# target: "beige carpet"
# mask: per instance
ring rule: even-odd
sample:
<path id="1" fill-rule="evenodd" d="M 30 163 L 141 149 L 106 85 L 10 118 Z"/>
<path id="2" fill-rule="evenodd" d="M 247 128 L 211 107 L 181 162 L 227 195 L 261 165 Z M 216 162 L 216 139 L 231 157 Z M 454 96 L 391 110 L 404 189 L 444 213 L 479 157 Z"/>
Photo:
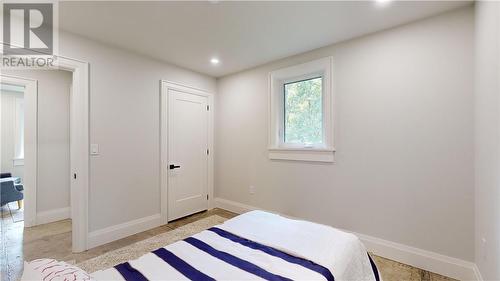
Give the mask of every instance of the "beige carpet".
<path id="1" fill-rule="evenodd" d="M 130 245 L 107 253 L 89 260 L 83 262 L 77 265 L 81 268 L 90 273 L 111 267 L 129 260 L 136 259 L 143 255 L 152 251 L 188 237 L 216 225 L 223 223 L 226 219 L 217 215 L 212 215 L 212 216 L 190 223 L 170 231 Z"/>
<path id="2" fill-rule="evenodd" d="M 212 216 L 193 222 L 153 237 L 107 253 L 78 264 L 78 266 L 90 273 L 111 267 L 129 260 L 136 259 L 145 254 L 164 246 L 186 238 L 213 226 L 223 223 L 227 219 L 217 215 Z M 372 255 L 375 261 L 384 281 L 447 281 L 454 280 L 449 278 L 394 261 Z"/>

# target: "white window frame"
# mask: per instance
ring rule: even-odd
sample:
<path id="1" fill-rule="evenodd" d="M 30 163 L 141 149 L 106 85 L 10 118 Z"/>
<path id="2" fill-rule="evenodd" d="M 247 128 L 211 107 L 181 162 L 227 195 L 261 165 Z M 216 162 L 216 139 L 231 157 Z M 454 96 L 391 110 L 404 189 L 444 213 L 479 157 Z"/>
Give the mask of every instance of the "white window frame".
<path id="1" fill-rule="evenodd" d="M 333 57 L 324 58 L 274 71 L 269 74 L 269 149 L 269 158 L 275 160 L 290 160 L 320 162 L 334 162 L 334 114 L 333 73 Z M 323 144 L 313 145 L 293 144 L 284 142 L 284 84 L 308 79 L 322 77 L 322 108 L 323 130 Z"/>

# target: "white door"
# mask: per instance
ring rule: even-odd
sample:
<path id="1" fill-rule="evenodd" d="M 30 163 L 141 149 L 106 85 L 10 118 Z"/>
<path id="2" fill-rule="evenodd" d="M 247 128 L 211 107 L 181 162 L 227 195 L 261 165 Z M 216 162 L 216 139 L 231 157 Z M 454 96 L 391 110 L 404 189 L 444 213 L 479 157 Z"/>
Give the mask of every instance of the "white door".
<path id="1" fill-rule="evenodd" d="M 169 89 L 168 92 L 168 167 L 168 221 L 173 220 L 201 211 L 208 210 L 208 98 L 190 93 Z"/>

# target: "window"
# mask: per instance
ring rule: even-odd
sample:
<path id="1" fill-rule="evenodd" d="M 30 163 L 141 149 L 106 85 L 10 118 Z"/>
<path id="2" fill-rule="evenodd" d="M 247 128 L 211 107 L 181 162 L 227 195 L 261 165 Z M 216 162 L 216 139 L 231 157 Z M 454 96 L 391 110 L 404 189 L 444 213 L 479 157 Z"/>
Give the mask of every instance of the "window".
<path id="1" fill-rule="evenodd" d="M 317 144 L 321 144 L 323 141 L 322 136 L 323 132 L 322 109 L 322 77 L 318 77 L 300 81 L 284 83 L 284 143 L 293 143 L 302 144 L 306 146 Z"/>
<path id="2" fill-rule="evenodd" d="M 330 57 L 270 72 L 270 92 L 269 157 L 272 159 L 310 161 L 333 162 L 334 151 L 333 144 L 333 118 L 332 71 L 332 59 Z"/>

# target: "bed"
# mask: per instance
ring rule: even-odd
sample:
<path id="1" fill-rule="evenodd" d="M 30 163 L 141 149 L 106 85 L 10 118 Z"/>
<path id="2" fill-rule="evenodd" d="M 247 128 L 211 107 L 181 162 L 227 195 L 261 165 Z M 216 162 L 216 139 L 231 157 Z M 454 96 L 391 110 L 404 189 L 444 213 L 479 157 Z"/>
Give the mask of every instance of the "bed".
<path id="1" fill-rule="evenodd" d="M 141 257 L 89 275 L 94 280 L 256 280 L 376 280 L 381 280 L 376 266 L 368 254 L 364 246 L 356 236 L 331 227 L 305 221 L 291 219 L 263 211 L 253 211 L 241 215 L 180 241 L 156 250 Z"/>

